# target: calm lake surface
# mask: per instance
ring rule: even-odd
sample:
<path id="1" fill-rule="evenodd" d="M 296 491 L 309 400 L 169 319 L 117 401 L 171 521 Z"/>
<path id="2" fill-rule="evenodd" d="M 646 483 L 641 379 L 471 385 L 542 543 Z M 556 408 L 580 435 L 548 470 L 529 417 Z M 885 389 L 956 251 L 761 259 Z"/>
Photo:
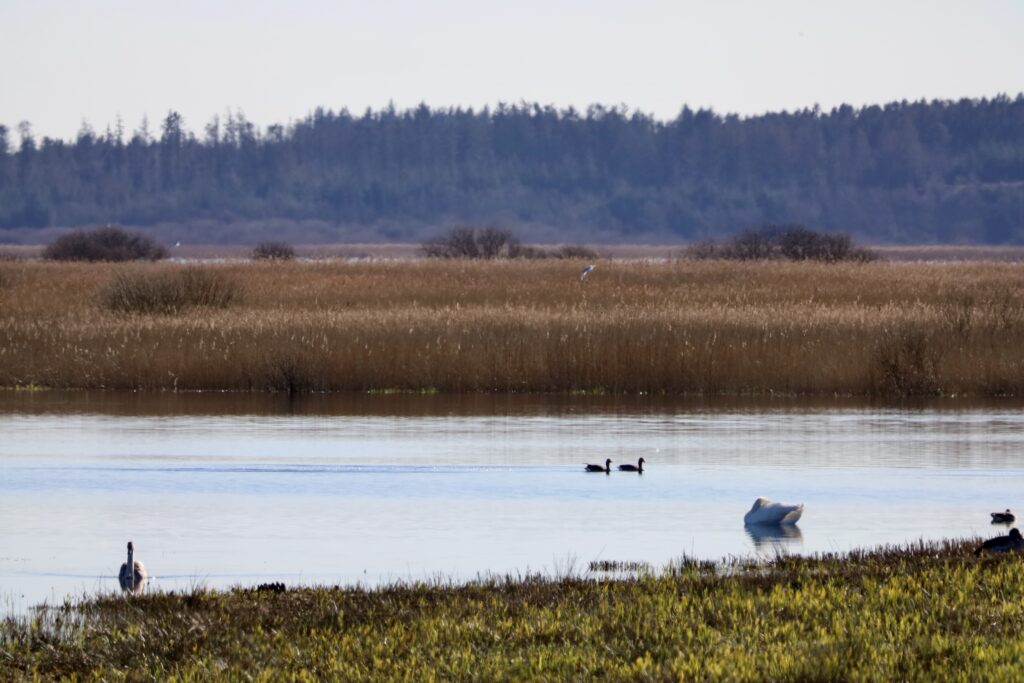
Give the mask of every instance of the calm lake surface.
<path id="1" fill-rule="evenodd" d="M 698 402 L 648 398 L 316 396 L 290 400 L 282 396 L 0 392 L 0 612 L 19 612 L 41 602 L 116 589 L 116 573 L 131 539 L 159 590 L 283 581 L 289 584 L 360 584 L 511 573 L 585 571 L 592 560 L 644 561 L 657 568 L 684 555 L 712 559 L 835 551 L 927 539 L 990 536 L 1006 531 L 989 523 L 989 512 L 1010 507 L 1024 512 L 1024 422 L 1020 402 L 970 403 L 951 401 L 894 407 L 846 401 Z M 797 529 L 764 533 L 745 529 L 742 516 L 760 496 L 807 505 Z M 586 474 L 582 463 L 632 463 L 644 456 L 646 473 Z"/>

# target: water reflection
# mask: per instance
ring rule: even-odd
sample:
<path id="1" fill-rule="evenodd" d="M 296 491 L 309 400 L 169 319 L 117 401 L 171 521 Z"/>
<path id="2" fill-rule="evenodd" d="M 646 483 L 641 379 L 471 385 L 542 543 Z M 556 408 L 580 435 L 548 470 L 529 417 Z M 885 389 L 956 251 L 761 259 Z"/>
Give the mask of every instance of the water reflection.
<path id="1" fill-rule="evenodd" d="M 677 423 L 677 416 L 713 413 L 751 414 L 758 415 L 766 412 L 799 414 L 829 410 L 861 412 L 867 410 L 880 414 L 896 412 L 906 416 L 908 424 L 931 430 L 930 420 L 919 420 L 922 411 L 956 412 L 991 408 L 997 412 L 1024 407 L 1023 399 L 974 399 L 966 400 L 925 398 L 876 403 L 849 397 L 691 397 L 653 395 L 605 396 L 516 394 L 423 395 L 415 394 L 311 394 L 206 392 L 5 391 L 0 393 L 0 414 L 53 414 L 65 416 L 79 414 L 143 417 L 202 416 L 386 416 L 391 417 L 648 415 L 652 425 Z M 887 416 L 875 422 L 859 418 L 860 427 L 887 430 L 892 420 Z M 999 426 L 1020 427 L 1020 421 L 1004 420 Z"/>
<path id="2" fill-rule="evenodd" d="M 0 613 L 11 596 L 22 605 L 116 587 L 115 575 L 129 539 L 141 549 L 157 590 L 267 582 L 365 584 L 438 577 L 469 579 L 481 574 L 547 570 L 567 555 L 582 562 L 626 557 L 659 569 L 681 554 L 708 561 L 755 552 L 829 552 L 927 539 L 991 535 L 989 512 L 1019 506 L 1024 484 L 1024 414 L 1017 403 L 875 406 L 851 401 L 677 400 L 664 397 L 424 396 L 317 396 L 0 392 Z M 808 504 L 799 526 L 740 529 L 744 514 L 758 495 Z M 614 462 L 609 474 L 586 474 L 582 463 Z M 644 476 L 618 471 L 616 465 L 635 462 L 644 456 Z"/>
<path id="3" fill-rule="evenodd" d="M 797 525 L 789 524 L 784 525 L 780 524 L 747 524 L 744 529 L 756 548 L 759 552 L 792 550 L 803 546 L 803 534 Z"/>

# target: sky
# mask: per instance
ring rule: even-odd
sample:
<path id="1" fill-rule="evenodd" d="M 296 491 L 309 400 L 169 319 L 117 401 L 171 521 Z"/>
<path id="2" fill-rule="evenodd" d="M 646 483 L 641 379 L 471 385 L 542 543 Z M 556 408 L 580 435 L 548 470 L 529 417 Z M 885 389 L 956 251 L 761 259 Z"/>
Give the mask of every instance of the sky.
<path id="1" fill-rule="evenodd" d="M 217 0 L 0 0 L 0 123 L 15 131 L 19 122 L 28 120 L 36 137 L 74 138 L 85 122 L 100 133 L 120 117 L 129 133 L 148 115 L 152 131 L 172 108 L 183 115 L 186 128 L 200 133 L 213 116 L 239 110 L 260 127 L 301 119 L 318 106 L 356 112 L 388 106 L 475 107 L 524 101 L 583 109 L 589 104 L 624 105 L 664 119 L 673 119 L 684 105 L 743 115 L 820 106 L 879 104 L 898 100 L 975 98 L 1024 92 L 1024 0 L 838 2 L 807 0 L 736 1 L 602 0 L 431 0 L 337 0 L 239 1 Z"/>

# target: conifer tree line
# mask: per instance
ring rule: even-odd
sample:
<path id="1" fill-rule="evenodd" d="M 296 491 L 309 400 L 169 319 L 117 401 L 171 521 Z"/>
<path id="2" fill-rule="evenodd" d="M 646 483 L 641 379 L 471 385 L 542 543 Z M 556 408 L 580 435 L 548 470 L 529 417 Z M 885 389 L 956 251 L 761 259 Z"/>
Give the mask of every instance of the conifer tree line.
<path id="1" fill-rule="evenodd" d="M 1024 243 L 1024 93 L 1013 97 L 891 103 L 883 106 L 817 108 L 747 117 L 686 108 L 668 122 L 622 107 L 591 106 L 584 111 L 523 103 L 476 110 L 464 108 L 371 109 L 360 115 L 320 108 L 296 123 L 259 128 L 239 112 L 214 118 L 197 135 L 174 110 L 153 128 L 145 121 L 129 133 L 120 121 L 99 133 L 85 124 L 74 141 L 37 136 L 27 121 L 13 130 L 0 126 L 0 229 L 68 227 L 110 223 L 135 227 L 207 221 L 209 242 L 222 241 L 216 226 L 274 220 L 282 240 L 289 224 L 316 219 L 336 227 L 338 242 L 356 225 L 386 240 L 418 240 L 457 224 L 497 225 L 541 241 L 630 240 L 640 237 L 682 241 L 718 236 L 765 223 L 798 223 L 818 229 L 847 231 L 862 239 L 889 242 Z"/>

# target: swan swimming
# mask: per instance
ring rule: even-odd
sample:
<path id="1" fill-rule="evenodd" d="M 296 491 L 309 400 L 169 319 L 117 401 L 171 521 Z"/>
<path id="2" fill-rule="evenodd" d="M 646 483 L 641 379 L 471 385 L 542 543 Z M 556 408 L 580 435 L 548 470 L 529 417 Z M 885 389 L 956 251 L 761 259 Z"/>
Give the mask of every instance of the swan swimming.
<path id="1" fill-rule="evenodd" d="M 602 472 L 609 473 L 611 472 L 610 465 L 612 462 L 611 458 L 607 459 L 604 466 L 593 464 L 586 464 L 585 467 L 587 472 Z"/>
<path id="2" fill-rule="evenodd" d="M 133 543 L 129 541 L 127 547 L 127 561 L 121 565 L 118 577 L 120 586 L 123 591 L 137 595 L 141 593 L 145 587 L 148 580 L 148 575 L 142 562 L 134 559 L 134 550 Z M 129 570 L 131 566 L 133 571 Z"/>
<path id="3" fill-rule="evenodd" d="M 759 497 L 744 517 L 744 523 L 748 525 L 757 524 L 775 525 L 782 524 L 794 524 L 800 519 L 804 507 L 803 503 L 795 505 L 773 502 L 763 497 Z"/>

